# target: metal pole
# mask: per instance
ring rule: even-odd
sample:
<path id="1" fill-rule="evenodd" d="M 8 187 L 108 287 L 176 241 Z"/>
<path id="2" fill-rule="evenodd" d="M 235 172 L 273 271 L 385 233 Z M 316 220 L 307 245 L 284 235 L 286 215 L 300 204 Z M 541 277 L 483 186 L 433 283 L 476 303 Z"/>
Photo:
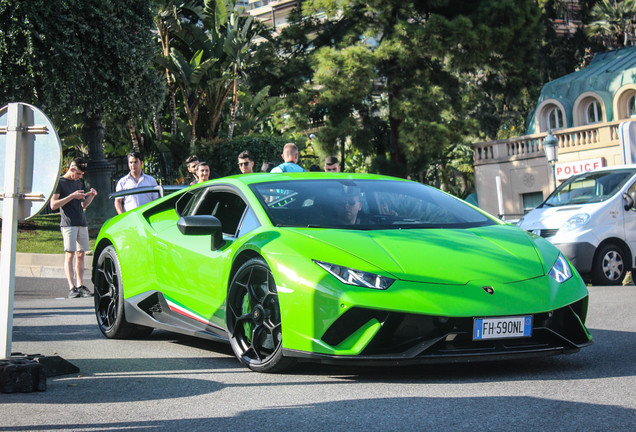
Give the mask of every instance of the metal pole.
<path id="1" fill-rule="evenodd" d="M 19 103 L 10 103 L 8 107 L 5 160 L 4 192 L 2 218 L 2 234 L 0 258 L 0 350 L 0 359 L 8 359 L 11 355 L 13 308 L 15 280 L 15 264 L 18 216 L 20 163 L 22 140 L 22 125 L 23 109 Z"/>

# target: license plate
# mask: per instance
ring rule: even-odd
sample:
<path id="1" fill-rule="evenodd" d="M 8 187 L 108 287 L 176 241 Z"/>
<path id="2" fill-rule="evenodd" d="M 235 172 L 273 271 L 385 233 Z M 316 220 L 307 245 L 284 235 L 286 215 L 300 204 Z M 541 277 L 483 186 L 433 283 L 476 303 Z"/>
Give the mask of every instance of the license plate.
<path id="1" fill-rule="evenodd" d="M 495 339 L 522 337 L 530 337 L 532 333 L 532 316 L 514 316 L 512 317 L 482 318 L 474 318 L 473 340 Z"/>

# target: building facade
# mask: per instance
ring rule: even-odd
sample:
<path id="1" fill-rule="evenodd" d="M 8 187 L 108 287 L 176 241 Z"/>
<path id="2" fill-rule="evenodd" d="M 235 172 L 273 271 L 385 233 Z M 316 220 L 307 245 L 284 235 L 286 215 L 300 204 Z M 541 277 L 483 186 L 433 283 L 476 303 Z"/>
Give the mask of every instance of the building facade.
<path id="1" fill-rule="evenodd" d="M 545 199 L 553 189 L 554 174 L 558 183 L 574 174 L 603 166 L 621 165 L 630 161 L 629 149 L 633 140 L 627 132 L 631 121 L 636 119 L 636 47 L 629 47 L 596 55 L 588 67 L 548 83 L 543 87 L 538 103 L 529 120 L 526 135 L 505 140 L 476 143 L 472 145 L 474 152 L 475 183 L 479 207 L 506 220 L 518 219 Z M 550 130 L 558 140 L 558 158 L 553 171 L 546 158 L 542 143 Z"/>
<path id="2" fill-rule="evenodd" d="M 267 26 L 272 28 L 274 31 L 278 31 L 288 25 L 288 17 L 292 9 L 296 6 L 297 2 L 296 0 L 244 0 L 245 3 L 248 3 L 246 10 L 250 15 L 262 22 Z"/>

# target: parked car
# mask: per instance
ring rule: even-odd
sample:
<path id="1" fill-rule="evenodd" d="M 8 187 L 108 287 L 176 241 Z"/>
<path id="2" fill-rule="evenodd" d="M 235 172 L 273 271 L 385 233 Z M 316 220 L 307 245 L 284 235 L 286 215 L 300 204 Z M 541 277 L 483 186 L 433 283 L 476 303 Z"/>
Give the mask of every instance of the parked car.
<path id="1" fill-rule="evenodd" d="M 391 365 L 428 362 L 452 362 L 518 358 L 577 352 L 593 340 L 585 326 L 589 292 L 568 261 L 548 241 L 498 220 L 452 196 L 416 182 L 384 176 L 356 174 L 284 173 L 280 174 L 251 174 L 222 178 L 189 187 L 105 222 L 96 241 L 92 277 L 95 288 L 95 311 L 100 330 L 108 338 L 141 337 L 158 328 L 230 343 L 237 358 L 253 371 L 280 372 L 299 360 L 309 361 Z"/>
<path id="2" fill-rule="evenodd" d="M 544 202 L 524 216 L 517 224 L 522 228 L 545 238 L 557 247 L 586 279 L 598 285 L 620 285 L 627 274 L 634 266 L 636 244 L 636 165 L 603 168 L 572 176 L 557 188 Z"/>

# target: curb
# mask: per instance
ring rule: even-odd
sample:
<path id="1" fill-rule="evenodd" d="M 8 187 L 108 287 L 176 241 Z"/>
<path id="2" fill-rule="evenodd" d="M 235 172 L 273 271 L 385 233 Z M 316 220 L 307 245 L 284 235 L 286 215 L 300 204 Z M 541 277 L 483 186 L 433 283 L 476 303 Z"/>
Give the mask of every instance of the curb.
<path id="1" fill-rule="evenodd" d="M 26 253 L 16 253 L 15 268 L 15 276 L 20 277 L 51 278 L 59 278 L 66 279 L 64 268 L 65 254 L 48 254 Z M 89 275 L 92 265 L 92 255 L 87 255 L 84 262 L 85 274 L 85 278 Z"/>

